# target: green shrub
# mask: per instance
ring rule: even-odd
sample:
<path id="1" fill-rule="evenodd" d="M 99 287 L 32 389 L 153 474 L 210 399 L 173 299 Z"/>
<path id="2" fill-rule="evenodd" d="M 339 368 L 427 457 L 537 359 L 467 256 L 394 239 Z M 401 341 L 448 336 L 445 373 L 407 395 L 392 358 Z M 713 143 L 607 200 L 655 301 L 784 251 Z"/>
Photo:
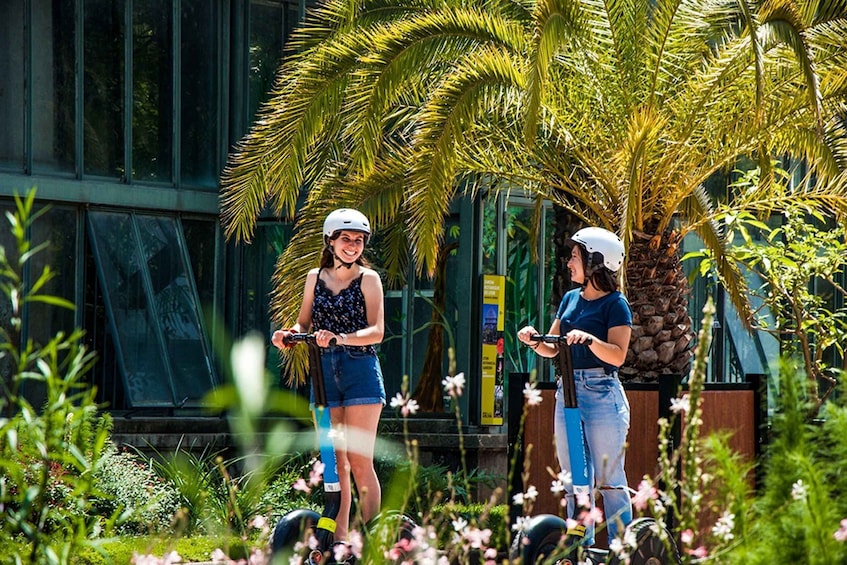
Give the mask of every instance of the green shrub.
<path id="1" fill-rule="evenodd" d="M 92 503 L 92 513 L 102 515 L 121 514 L 115 528 L 118 534 L 154 533 L 164 531 L 172 525 L 179 506 L 179 494 L 172 485 L 157 475 L 149 462 L 144 463 L 137 455 L 126 451 L 120 451 L 111 444 L 107 449 L 102 462 L 94 471 L 94 479 L 98 495 Z"/>

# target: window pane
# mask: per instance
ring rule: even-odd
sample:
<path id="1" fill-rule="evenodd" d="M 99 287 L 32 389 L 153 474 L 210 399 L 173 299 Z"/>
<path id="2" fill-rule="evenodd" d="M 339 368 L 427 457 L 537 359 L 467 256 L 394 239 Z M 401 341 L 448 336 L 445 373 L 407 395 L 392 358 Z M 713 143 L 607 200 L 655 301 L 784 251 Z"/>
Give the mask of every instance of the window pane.
<path id="1" fill-rule="evenodd" d="M 77 212 L 74 208 L 51 207 L 34 222 L 32 230 L 32 242 L 35 247 L 47 242 L 47 247 L 42 251 L 34 255 L 30 265 L 30 284 L 36 281 L 45 267 L 49 266 L 54 276 L 38 293 L 64 298 L 71 302 L 75 302 L 76 273 Z M 28 304 L 28 337 L 39 343 L 44 343 L 53 337 L 58 331 L 71 332 L 75 328 L 74 310 L 36 302 Z"/>
<path id="2" fill-rule="evenodd" d="M 252 2 L 250 10 L 250 58 L 249 65 L 250 69 L 249 94 L 251 119 L 255 116 L 260 104 L 267 99 L 282 53 L 284 39 L 283 35 L 285 16 L 284 5 L 266 3 Z"/>
<path id="3" fill-rule="evenodd" d="M 150 276 L 153 308 L 164 338 L 166 356 L 170 363 L 173 377 L 173 387 L 179 405 L 185 401 L 199 401 L 213 386 L 211 367 L 205 345 L 205 338 L 201 329 L 197 297 L 187 266 L 183 258 L 184 243 L 179 239 L 175 218 L 148 216 L 137 216 L 143 256 Z"/>
<path id="4" fill-rule="evenodd" d="M 204 311 L 213 309 L 215 305 L 216 245 L 218 237 L 215 220 L 204 220 L 182 219 L 182 226 L 189 255 L 190 262 L 200 301 L 201 307 Z"/>
<path id="5" fill-rule="evenodd" d="M 2 135 L 0 135 L 0 169 L 24 171 L 24 79 L 23 0 L 6 0 L 0 3 L 0 77 L 0 124 L 2 124 Z"/>
<path id="6" fill-rule="evenodd" d="M 543 332 L 549 327 L 549 320 L 538 320 L 538 286 L 539 268 L 537 262 L 533 262 L 532 255 L 538 244 L 532 233 L 534 209 L 528 206 L 509 205 L 507 209 L 506 219 L 507 227 L 507 255 L 505 337 L 506 372 L 530 372 L 535 366 L 537 356 L 528 348 L 519 345 L 515 337 L 518 329 L 527 325 L 532 325 Z"/>
<path id="7" fill-rule="evenodd" d="M 190 2 L 182 2 L 181 33 L 184 40 L 181 46 L 181 92 L 180 97 L 182 122 L 181 135 L 181 181 L 188 185 L 217 188 L 218 162 L 217 140 L 218 136 L 218 77 L 219 61 L 217 0 L 197 0 Z"/>
<path id="8" fill-rule="evenodd" d="M 92 175 L 118 177 L 125 177 L 124 154 L 124 33 L 124 0 L 84 0 L 84 58 L 85 62 L 84 81 L 84 173 Z"/>
<path id="9" fill-rule="evenodd" d="M 133 179 L 145 181 L 170 182 L 172 169 L 173 73 L 171 4 L 169 0 L 136 0 L 133 4 L 133 114 L 132 153 Z"/>
<path id="10" fill-rule="evenodd" d="M 75 303 L 76 272 L 77 211 L 73 208 L 51 207 L 34 222 L 32 229 L 32 245 L 37 246 L 47 242 L 46 248 L 34 255 L 30 264 L 30 286 L 40 277 L 45 267 L 49 266 L 54 276 L 38 293 L 62 298 Z M 70 334 L 76 326 L 74 310 L 38 302 L 32 302 L 27 305 L 26 317 L 27 323 L 27 338 L 38 344 L 45 344 L 59 332 Z M 29 380 L 24 383 L 24 393 L 32 405 L 40 407 L 45 399 L 44 384 Z"/>
<path id="11" fill-rule="evenodd" d="M 89 216 L 92 228 L 92 238 L 107 307 L 111 312 L 110 320 L 119 350 L 120 359 L 118 364 L 122 369 L 128 403 L 130 407 L 147 406 L 173 406 L 174 394 L 171 388 L 167 368 L 156 332 L 154 310 L 146 295 L 144 287 L 144 273 L 145 263 L 138 254 L 140 249 L 130 215 L 126 213 L 91 212 Z"/>
<path id="12" fill-rule="evenodd" d="M 35 171 L 51 171 L 74 172 L 75 62 L 74 35 L 74 0 L 34 0 L 32 13 L 34 33 L 38 47 L 32 51 L 33 77 L 33 100 L 32 125 L 33 167 Z"/>

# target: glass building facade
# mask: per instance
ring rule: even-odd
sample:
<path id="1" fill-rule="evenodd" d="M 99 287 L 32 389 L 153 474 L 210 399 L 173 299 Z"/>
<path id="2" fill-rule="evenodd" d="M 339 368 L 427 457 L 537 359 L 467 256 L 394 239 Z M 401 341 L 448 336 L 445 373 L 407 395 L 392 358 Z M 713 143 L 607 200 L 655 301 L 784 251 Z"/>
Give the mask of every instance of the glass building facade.
<path id="1" fill-rule="evenodd" d="M 302 0 L 10 0 L 0 3 L 0 125 L 0 203 L 6 211 L 14 206 L 12 197 L 35 188 L 40 215 L 29 235 L 34 244 L 49 245 L 26 269 L 31 281 L 46 263 L 58 273 L 45 291 L 75 303 L 75 311 L 32 303 L 25 308 L 20 338 L 43 342 L 56 332 L 84 328 L 86 344 L 100 357 L 91 377 L 104 404 L 115 410 L 196 408 L 205 393 L 222 380 L 222 367 L 213 348 L 212 336 L 222 332 L 232 336 L 268 329 L 266 298 L 270 269 L 239 271 L 239 265 L 271 265 L 277 248 L 268 248 L 261 261 L 250 260 L 267 242 L 235 252 L 222 238 L 218 218 L 218 178 L 229 147 L 244 134 L 270 87 L 285 41 L 308 7 Z M 274 218 L 268 234 L 286 231 L 285 224 Z M 5 249 L 14 247 L 7 228 L 1 229 Z"/>
<path id="2" fill-rule="evenodd" d="M 90 377 L 102 402 L 112 411 L 166 410 L 175 415 L 196 413 L 206 393 L 226 378 L 224 345 L 251 331 L 269 334 L 268 304 L 275 261 L 292 235 L 292 224 L 266 213 L 259 220 L 254 240 L 249 246 L 225 241 L 219 223 L 219 175 L 231 147 L 246 133 L 271 88 L 288 36 L 314 0 L 6 0 L 0 3 L 0 98 L 0 208 L 12 210 L 15 196 L 36 189 L 36 204 L 41 214 L 29 235 L 33 243 L 48 245 L 23 273 L 31 282 L 47 263 L 58 274 L 44 291 L 76 304 L 75 311 L 32 303 L 24 308 L 20 339 L 44 342 L 57 332 L 83 328 L 87 346 L 98 353 L 98 361 Z M 423 365 L 432 308 L 432 283 L 409 272 L 411 282 L 402 288 L 386 288 L 386 340 L 380 349 L 389 397 L 400 391 L 406 376 L 413 388 Z M 475 359 L 470 328 L 475 284 L 478 204 L 462 202 L 449 222 L 463 243 L 447 264 L 449 279 L 457 284 L 448 290 L 445 320 L 450 320 L 459 369 L 467 371 Z M 13 255 L 15 246 L 8 229 L 0 227 L 0 243 Z M 269 347 L 267 368 L 281 377 L 276 352 Z M 38 391 L 31 387 L 25 394 L 37 400 Z M 475 400 L 462 399 L 473 413 Z"/>

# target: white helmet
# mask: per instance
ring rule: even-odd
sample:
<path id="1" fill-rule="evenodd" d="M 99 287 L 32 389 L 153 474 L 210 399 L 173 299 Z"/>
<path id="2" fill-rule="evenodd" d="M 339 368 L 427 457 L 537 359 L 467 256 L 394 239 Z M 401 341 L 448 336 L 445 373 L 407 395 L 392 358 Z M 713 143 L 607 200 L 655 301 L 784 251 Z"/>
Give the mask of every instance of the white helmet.
<path id="1" fill-rule="evenodd" d="M 354 209 L 349 209 L 343 208 L 331 212 L 326 218 L 323 227 L 323 235 L 330 239 L 337 231 L 345 230 L 361 232 L 369 236 L 371 232 L 368 219 L 360 212 Z"/>
<path id="2" fill-rule="evenodd" d="M 601 256 L 593 260 L 592 263 L 599 265 L 602 260 L 603 265 L 611 271 L 615 272 L 619 270 L 623 264 L 625 251 L 624 245 L 621 239 L 615 234 L 605 229 L 597 227 L 588 227 L 578 230 L 571 238 L 572 241 L 581 245 L 587 250 L 589 254 L 597 253 Z"/>

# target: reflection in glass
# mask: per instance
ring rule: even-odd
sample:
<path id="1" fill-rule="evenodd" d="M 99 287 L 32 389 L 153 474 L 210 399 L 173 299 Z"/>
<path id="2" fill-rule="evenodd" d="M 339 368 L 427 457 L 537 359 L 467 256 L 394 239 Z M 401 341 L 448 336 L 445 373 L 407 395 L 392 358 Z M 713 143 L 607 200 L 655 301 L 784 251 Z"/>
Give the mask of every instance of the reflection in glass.
<path id="1" fill-rule="evenodd" d="M 216 302 L 215 293 L 216 253 L 219 236 L 217 230 L 217 223 L 213 220 L 188 219 L 184 218 L 181 221 L 190 263 L 202 310 L 212 309 Z"/>
<path id="2" fill-rule="evenodd" d="M 548 330 L 552 320 L 552 314 L 547 306 L 552 286 L 554 260 L 553 235 L 554 226 L 549 207 L 545 207 L 541 224 L 542 234 L 536 234 L 533 230 L 535 211 L 532 204 L 510 204 L 506 211 L 506 231 L 507 235 L 506 264 L 507 273 L 506 280 L 505 355 L 507 372 L 529 372 L 537 368 L 541 380 L 548 366 L 537 366 L 542 360 L 528 348 L 518 343 L 516 336 L 518 329 L 530 324 L 542 333 Z M 541 262 L 533 259 L 534 251 Z"/>
<path id="3" fill-rule="evenodd" d="M 124 156 L 124 106 L 123 102 L 124 76 L 124 0 L 84 0 L 84 121 L 83 125 L 84 145 L 84 172 L 91 175 L 123 178 L 125 173 Z"/>
<path id="4" fill-rule="evenodd" d="M 166 352 L 166 359 L 170 362 L 173 378 L 173 387 L 178 405 L 190 399 L 197 401 L 212 387 L 211 369 L 205 347 L 205 341 L 201 326 L 196 296 L 191 275 L 182 253 L 184 246 L 179 240 L 175 218 L 138 215 L 137 220 L 144 262 L 149 272 L 152 307 L 160 326 Z"/>
<path id="5" fill-rule="evenodd" d="M 92 239 L 107 307 L 110 311 L 110 324 L 115 335 L 126 389 L 127 400 L 131 406 L 169 406 L 174 404 L 174 394 L 171 388 L 167 365 L 162 353 L 155 325 L 155 312 L 147 299 L 144 287 L 144 262 L 139 253 L 140 249 L 130 215 L 126 213 L 91 212 L 89 216 L 92 227 Z"/>
<path id="6" fill-rule="evenodd" d="M 74 173 L 75 63 L 75 22 L 74 0 L 34 0 L 32 6 L 33 28 L 39 31 L 32 54 L 32 104 L 32 139 L 33 167 L 35 171 L 62 172 Z"/>
<path id="7" fill-rule="evenodd" d="M 1 1 L 0 6 L 0 57 L 0 124 L 2 124 L 2 135 L 0 135 L 0 169 L 22 171 L 24 167 L 24 48 L 23 32 L 24 28 L 23 2 Z"/>
<path id="8" fill-rule="evenodd" d="M 283 33 L 285 20 L 284 4 L 274 5 L 253 1 L 250 6 L 249 80 L 249 107 L 251 122 L 261 103 L 267 100 L 279 62 L 281 58 L 284 41 Z"/>
<path id="9" fill-rule="evenodd" d="M 202 186 L 217 189 L 218 154 L 217 150 L 218 124 L 218 78 L 219 60 L 217 8 L 218 0 L 195 0 L 181 4 L 181 33 L 184 40 L 181 46 L 181 89 L 180 96 L 182 127 L 181 132 L 181 180 L 184 185 Z"/>
<path id="10" fill-rule="evenodd" d="M 133 179 L 147 181 L 170 182 L 172 169 L 173 75 L 171 2 L 167 0 L 134 0 L 133 5 L 133 52 L 132 119 Z"/>

